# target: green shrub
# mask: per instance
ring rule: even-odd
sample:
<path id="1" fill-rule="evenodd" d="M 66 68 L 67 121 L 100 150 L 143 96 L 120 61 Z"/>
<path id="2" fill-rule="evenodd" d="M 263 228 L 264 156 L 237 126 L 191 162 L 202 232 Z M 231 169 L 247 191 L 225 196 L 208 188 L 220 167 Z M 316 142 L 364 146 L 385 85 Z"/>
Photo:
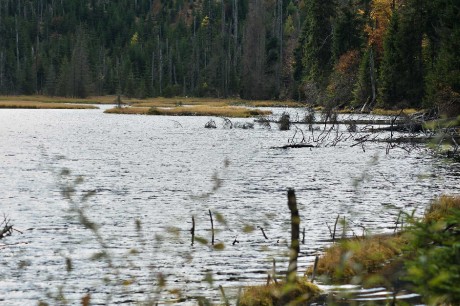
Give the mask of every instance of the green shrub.
<path id="1" fill-rule="evenodd" d="M 428 210 L 424 220 L 413 222 L 413 227 L 410 232 L 411 236 L 411 242 L 410 247 L 414 252 L 413 256 L 406 263 L 406 267 L 408 271 L 407 279 L 413 283 L 416 291 L 420 294 L 427 304 L 432 305 L 444 304 L 451 305 L 460 305 L 460 202 L 460 197 L 441 197 L 438 201 L 433 204 Z"/>

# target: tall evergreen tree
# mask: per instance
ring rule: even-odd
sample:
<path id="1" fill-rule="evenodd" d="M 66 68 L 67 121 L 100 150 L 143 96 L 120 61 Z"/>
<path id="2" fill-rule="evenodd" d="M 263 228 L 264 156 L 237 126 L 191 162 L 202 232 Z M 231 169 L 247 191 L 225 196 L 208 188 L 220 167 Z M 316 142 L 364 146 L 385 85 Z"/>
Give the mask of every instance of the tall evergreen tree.
<path id="1" fill-rule="evenodd" d="M 336 6 L 336 1 L 306 0 L 305 12 L 306 16 L 299 41 L 299 44 L 295 52 L 295 69 L 294 76 L 297 81 L 313 84 L 321 90 L 325 88 L 333 65 L 332 52 L 332 38 L 333 34 L 332 27 L 332 19 L 335 14 Z"/>
<path id="2" fill-rule="evenodd" d="M 400 31 L 400 22 L 398 13 L 394 11 L 384 40 L 384 47 L 383 58 L 380 69 L 381 70 L 380 79 L 380 93 L 379 91 L 381 105 L 385 107 L 390 107 L 402 99 L 402 94 L 399 81 L 402 70 L 402 60 L 399 37 Z"/>

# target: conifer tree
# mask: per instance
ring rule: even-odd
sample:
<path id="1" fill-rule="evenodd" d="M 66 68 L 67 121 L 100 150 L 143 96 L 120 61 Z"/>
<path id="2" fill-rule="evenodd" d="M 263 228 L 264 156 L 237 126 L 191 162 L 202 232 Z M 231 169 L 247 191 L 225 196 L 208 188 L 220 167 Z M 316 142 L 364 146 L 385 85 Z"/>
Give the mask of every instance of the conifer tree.
<path id="1" fill-rule="evenodd" d="M 299 42 L 299 44 L 295 52 L 295 60 L 296 64 L 294 75 L 295 79 L 298 81 L 316 84 L 319 89 L 324 89 L 327 83 L 328 77 L 331 71 L 333 63 L 332 56 L 332 18 L 335 13 L 336 5 L 335 1 L 310 0 L 306 1 L 305 10 L 306 15 Z"/>

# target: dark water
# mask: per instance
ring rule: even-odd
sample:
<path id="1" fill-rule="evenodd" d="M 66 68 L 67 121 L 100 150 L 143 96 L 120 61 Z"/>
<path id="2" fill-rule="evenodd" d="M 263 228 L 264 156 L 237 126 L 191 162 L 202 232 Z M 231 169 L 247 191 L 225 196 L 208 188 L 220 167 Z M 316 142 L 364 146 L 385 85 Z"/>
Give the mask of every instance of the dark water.
<path id="1" fill-rule="evenodd" d="M 346 218 L 355 234 L 361 234 L 363 227 L 370 232 L 391 232 L 400 211 L 421 213 L 429 201 L 443 193 L 458 193 L 459 165 L 446 163 L 433 157 L 424 149 L 414 150 L 409 154 L 403 150 L 392 150 L 387 156 L 385 144 L 375 143 L 352 147 L 353 140 L 341 141 L 335 146 L 282 150 L 270 148 L 286 144 L 294 131 L 281 132 L 274 126 L 270 131 L 256 125 L 255 130 L 223 129 L 221 119 L 215 119 L 219 129 L 203 129 L 209 118 L 187 117 L 121 116 L 103 114 L 101 110 L 0 110 L 0 210 L 22 234 L 16 232 L 0 242 L 0 305 L 31 305 L 40 300 L 54 302 L 59 292 L 72 304 L 77 304 L 84 295 L 91 294 L 93 303 L 141 302 L 158 298 L 174 301 L 174 293 L 159 291 L 158 280 L 160 274 L 166 279 L 166 289 L 181 289 L 185 304 L 195 304 L 195 297 L 200 295 L 218 301 L 220 297 L 218 286 L 222 285 L 229 295 L 235 294 L 239 287 L 264 282 L 275 257 L 279 273 L 286 269 L 287 243 L 290 228 L 286 194 L 287 188 L 295 188 L 298 200 L 302 226 L 306 231 L 305 244 L 301 245 L 300 271 L 304 271 L 318 250 L 327 245 L 330 238 L 327 224 L 331 225 L 338 214 Z M 196 235 L 209 240 L 211 235 L 208 210 L 213 210 L 216 229 L 216 243 L 226 244 L 220 251 L 199 243 L 190 246 L 191 217 L 196 216 Z M 99 225 L 99 239 L 79 222 L 78 213 L 70 208 L 78 208 L 92 221 Z M 67 182 L 76 180 L 81 176 L 84 180 L 71 195 L 71 202 L 62 193 L 62 186 Z M 90 259 L 103 250 L 110 256 L 110 263 L 103 257 Z M 80 198 L 93 190 L 95 194 L 83 203 Z M 72 261 L 72 269 L 66 270 L 66 257 Z M 206 275 L 213 275 L 213 284 L 205 282 Z M 63 178 L 59 175 L 64 168 L 71 173 Z M 265 239 L 258 227 L 263 227 L 269 239 Z M 255 231 L 244 231 L 245 227 L 255 227 Z M 225 222 L 219 222 L 218 213 Z"/>

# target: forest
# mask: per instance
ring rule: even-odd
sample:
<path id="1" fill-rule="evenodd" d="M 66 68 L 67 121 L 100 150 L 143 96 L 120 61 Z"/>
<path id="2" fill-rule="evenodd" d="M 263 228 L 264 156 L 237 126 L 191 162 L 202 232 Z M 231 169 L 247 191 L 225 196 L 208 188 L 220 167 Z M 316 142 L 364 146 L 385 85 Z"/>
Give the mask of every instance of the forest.
<path id="1" fill-rule="evenodd" d="M 437 108 L 441 113 L 451 117 L 460 113 L 460 4 L 458 0 L 254 0 L 60 0 L 0 0 L 0 95 L 26 95 L 39 94 L 52 96 L 85 97 L 92 95 L 121 95 L 139 98 L 163 96 L 238 97 L 245 99 L 292 99 L 326 107 L 347 107 L 364 109 L 376 106 L 387 108 Z"/>

